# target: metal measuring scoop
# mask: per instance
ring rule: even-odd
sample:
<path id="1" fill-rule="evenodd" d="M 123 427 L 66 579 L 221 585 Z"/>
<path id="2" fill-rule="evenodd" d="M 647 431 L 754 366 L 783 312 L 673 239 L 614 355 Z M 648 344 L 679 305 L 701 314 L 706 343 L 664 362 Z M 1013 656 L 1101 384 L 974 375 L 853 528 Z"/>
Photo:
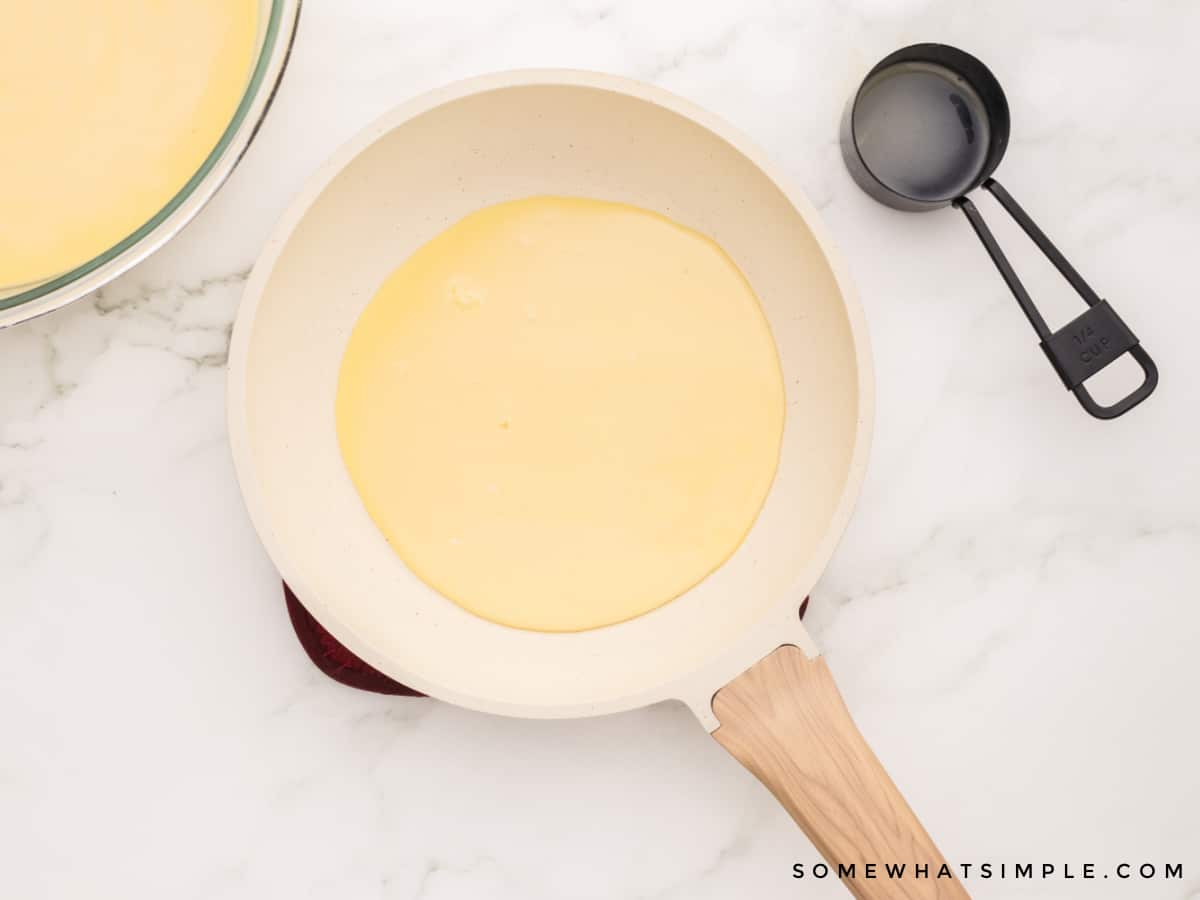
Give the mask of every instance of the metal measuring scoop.
<path id="1" fill-rule="evenodd" d="M 1108 302 L 1099 297 L 1015 200 L 991 175 L 1004 156 L 1010 132 L 1009 106 L 997 80 L 979 60 L 964 51 L 942 44 L 927 43 L 908 46 L 889 55 L 872 68 L 844 112 L 841 131 L 842 155 L 853 178 L 872 198 L 899 210 L 922 211 L 953 205 L 963 211 L 1039 338 L 1042 348 L 1062 380 L 1088 413 L 1103 420 L 1120 416 L 1147 398 L 1157 386 L 1158 368 Z M 1057 332 L 1050 329 L 975 206 L 965 195 L 979 186 L 988 189 L 1090 307 Z M 1140 385 L 1115 404 L 1098 405 L 1083 383 L 1126 352 L 1141 366 L 1144 377 Z"/>

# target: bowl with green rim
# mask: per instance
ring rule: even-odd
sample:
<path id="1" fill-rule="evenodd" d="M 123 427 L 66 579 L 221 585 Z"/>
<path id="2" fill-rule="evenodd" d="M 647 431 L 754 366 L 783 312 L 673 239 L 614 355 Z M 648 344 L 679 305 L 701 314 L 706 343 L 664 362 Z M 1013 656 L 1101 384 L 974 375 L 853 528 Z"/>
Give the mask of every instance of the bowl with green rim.
<path id="1" fill-rule="evenodd" d="M 37 283 L 0 288 L 0 329 L 46 314 L 84 297 L 116 278 L 155 252 L 182 230 L 215 195 L 247 151 L 271 104 L 287 64 L 298 21 L 302 0 L 260 0 L 256 56 L 242 99 L 220 139 L 195 173 L 163 207 L 140 227 L 103 252 L 68 271 Z"/>

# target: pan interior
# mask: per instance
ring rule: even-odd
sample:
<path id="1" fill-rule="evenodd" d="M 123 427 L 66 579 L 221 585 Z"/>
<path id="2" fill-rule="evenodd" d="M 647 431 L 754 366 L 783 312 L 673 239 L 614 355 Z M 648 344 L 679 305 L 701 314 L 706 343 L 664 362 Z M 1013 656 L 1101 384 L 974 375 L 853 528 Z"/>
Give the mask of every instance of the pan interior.
<path id="1" fill-rule="evenodd" d="M 956 198 L 976 185 L 987 163 L 991 136 L 991 124 L 983 99 L 967 80 L 947 67 L 923 61 L 908 61 L 889 66 L 874 74 L 862 87 L 854 107 L 852 124 L 855 144 L 865 165 L 879 182 L 896 193 L 917 201 L 940 202 Z"/>
<path id="2" fill-rule="evenodd" d="M 541 717 L 597 714 L 677 696 L 680 683 L 715 665 L 746 667 L 770 649 L 768 625 L 789 619 L 829 558 L 861 479 L 871 403 L 859 379 L 869 365 L 857 306 L 849 306 L 829 260 L 796 202 L 714 121 L 664 92 L 588 73 L 519 73 L 444 92 L 393 114 L 352 144 L 313 184 L 285 219 L 246 292 L 231 352 L 231 436 L 249 511 L 277 567 L 322 623 L 359 655 L 392 677 L 451 702 L 495 712 Z M 716 241 L 741 269 L 760 301 L 779 354 L 787 408 L 778 470 L 761 512 L 739 549 L 719 568 L 670 604 L 621 624 L 575 633 L 540 633 L 489 623 L 446 599 L 405 568 L 368 515 L 346 471 L 337 444 L 334 411 L 339 366 L 352 328 L 383 280 L 410 253 L 468 213 L 504 201 L 540 195 L 585 197 L 630 204 L 659 213 Z"/>

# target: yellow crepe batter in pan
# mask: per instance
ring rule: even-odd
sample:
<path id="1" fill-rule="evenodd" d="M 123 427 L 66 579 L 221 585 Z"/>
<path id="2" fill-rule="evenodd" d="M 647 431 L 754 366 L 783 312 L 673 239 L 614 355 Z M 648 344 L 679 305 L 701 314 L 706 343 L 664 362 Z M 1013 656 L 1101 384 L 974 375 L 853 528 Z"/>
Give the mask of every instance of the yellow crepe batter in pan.
<path id="1" fill-rule="evenodd" d="M 575 631 L 613 624 L 648 612 L 683 593 L 723 563 L 747 535 L 769 491 L 780 453 L 785 403 L 780 366 L 768 324 L 748 283 L 731 259 L 711 239 L 648 211 L 622 204 L 575 198 L 533 197 L 478 210 L 422 246 L 388 278 L 357 321 L 342 361 L 336 404 L 337 434 L 347 469 L 372 519 L 411 571 L 445 596 L 491 622 L 540 631 Z"/>

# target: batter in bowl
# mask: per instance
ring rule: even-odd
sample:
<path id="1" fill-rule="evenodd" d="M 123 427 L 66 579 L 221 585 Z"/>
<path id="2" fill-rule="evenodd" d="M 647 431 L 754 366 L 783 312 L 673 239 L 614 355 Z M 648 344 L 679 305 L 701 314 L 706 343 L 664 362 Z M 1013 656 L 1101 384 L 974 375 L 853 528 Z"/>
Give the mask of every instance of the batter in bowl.
<path id="1" fill-rule="evenodd" d="M 247 85 L 256 49 L 259 0 L 0 0 L 0 255 L 0 290 L 37 283 L 68 271 L 105 252 L 148 222 L 184 187 L 214 149 L 233 117 Z"/>
<path id="2" fill-rule="evenodd" d="M 479 209 L 420 248 L 387 279 L 355 324 L 342 361 L 335 410 L 338 439 L 346 467 L 371 518 L 410 570 L 436 590 L 473 613 L 502 625 L 547 632 L 579 631 L 621 622 L 655 609 L 695 585 L 732 555 L 752 526 L 773 481 L 781 446 L 785 403 L 780 364 L 767 321 L 745 276 L 714 241 L 656 214 L 624 204 L 577 198 L 533 197 Z"/>

